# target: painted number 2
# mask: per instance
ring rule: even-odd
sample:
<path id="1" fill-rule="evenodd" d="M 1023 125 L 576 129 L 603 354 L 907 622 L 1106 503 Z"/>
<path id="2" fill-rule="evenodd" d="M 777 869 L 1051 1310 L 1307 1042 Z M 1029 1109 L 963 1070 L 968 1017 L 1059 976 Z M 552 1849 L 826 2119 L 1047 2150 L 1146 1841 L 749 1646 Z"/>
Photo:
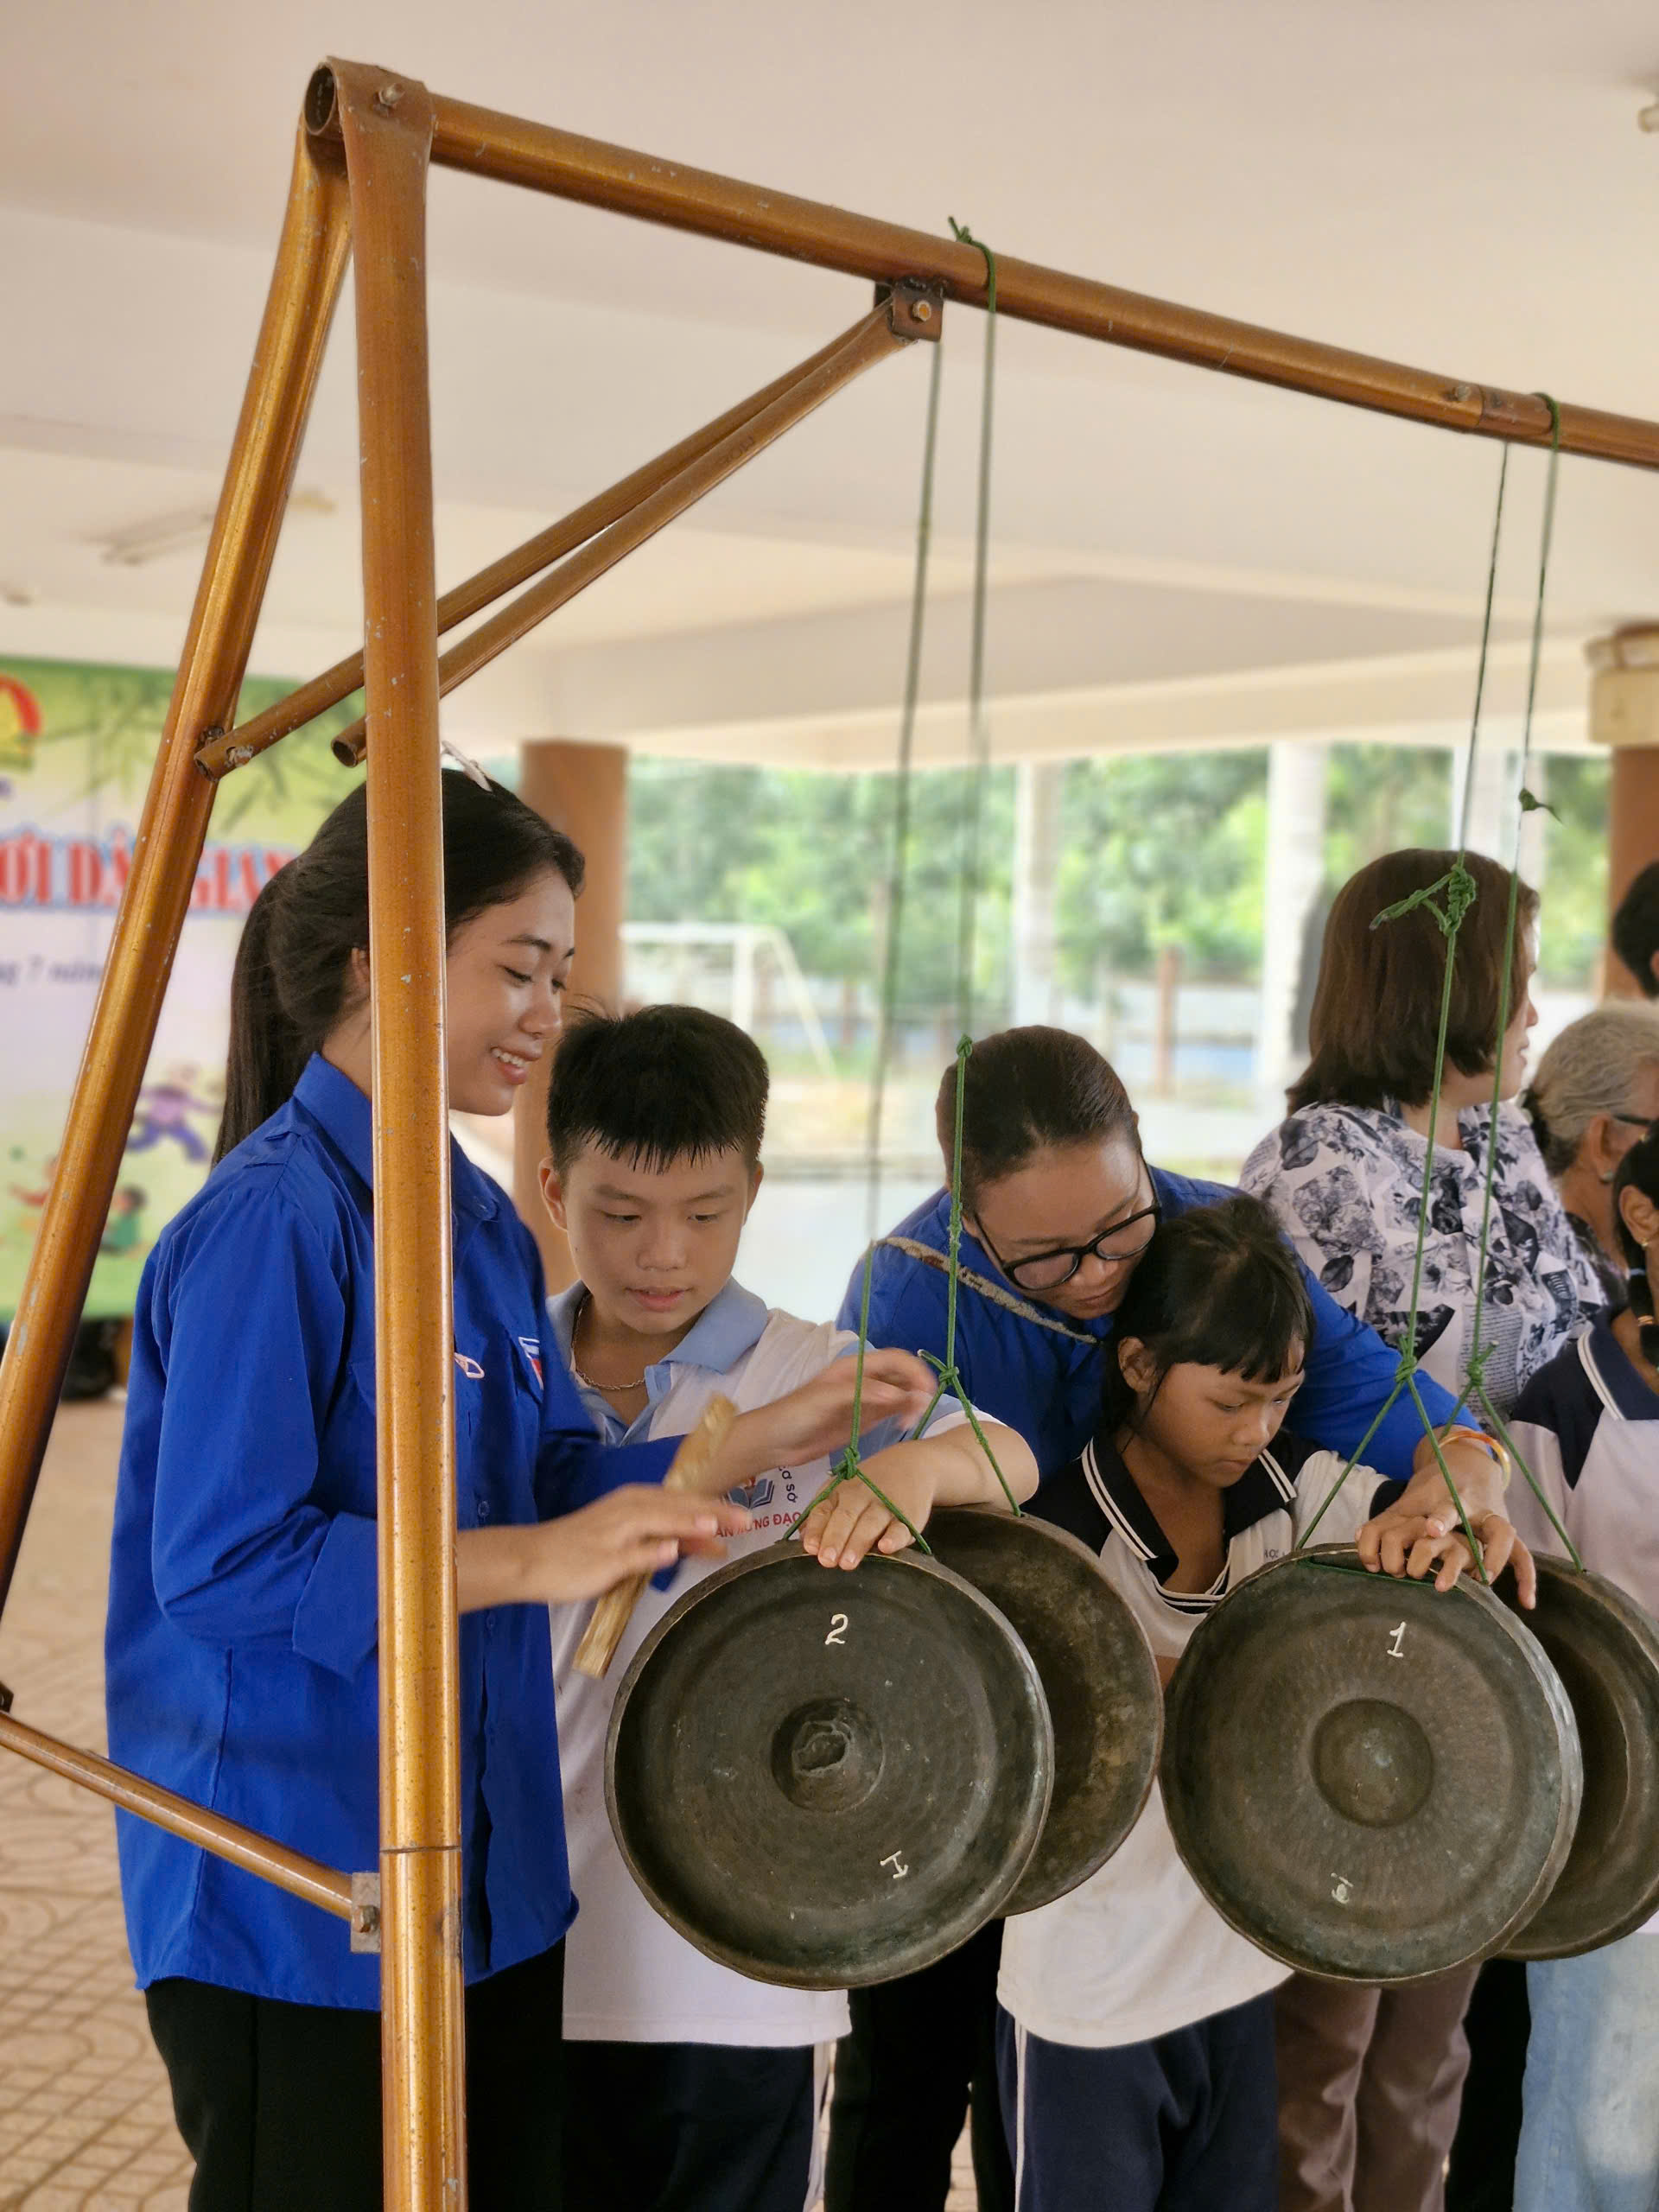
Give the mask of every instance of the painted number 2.
<path id="1" fill-rule="evenodd" d="M 1389 1656 L 1396 1657 L 1403 1656 L 1402 1644 L 1406 1624 L 1402 1620 L 1393 1631 L 1392 1640 L 1389 1647 Z"/>
<path id="2" fill-rule="evenodd" d="M 832 1616 L 831 1626 L 824 1640 L 825 1646 L 843 1644 L 849 1623 L 849 1617 L 843 1613 L 837 1612 Z"/>

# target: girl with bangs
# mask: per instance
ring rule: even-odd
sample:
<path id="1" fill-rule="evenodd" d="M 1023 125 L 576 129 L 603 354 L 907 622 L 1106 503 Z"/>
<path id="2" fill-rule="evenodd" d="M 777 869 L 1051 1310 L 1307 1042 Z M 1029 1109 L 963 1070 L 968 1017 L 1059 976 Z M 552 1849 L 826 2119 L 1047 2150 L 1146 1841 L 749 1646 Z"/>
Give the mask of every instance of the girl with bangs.
<path id="1" fill-rule="evenodd" d="M 1156 1789 L 1125 1845 L 1095 1876 L 1065 1897 L 1005 1923 L 999 1992 L 998 2054 L 1004 2117 L 1015 2160 L 1017 2212 L 1273 2212 L 1278 2202 L 1274 1991 L 1288 1972 L 1224 1923 L 1179 1860 Z M 1078 1457 L 1040 1487 L 1028 1509 L 1085 1541 L 1147 1633 L 1165 1681 L 1198 1623 L 1242 1579 L 1290 1550 L 1334 1484 L 1345 1460 L 1284 1430 L 1313 1344 L 1313 1309 L 1302 1271 L 1264 1205 L 1237 1197 L 1185 1213 L 1159 1229 L 1128 1285 L 1106 1351 L 1103 1402 L 1095 1434 Z M 1382 1539 L 1369 1520 L 1400 1496 L 1400 1486 L 1356 1467 L 1319 1523 L 1321 1541 L 1355 1541 L 1391 1573 L 1435 1573 L 1444 1589 L 1471 1562 L 1443 1485 L 1416 1521 L 1394 1521 Z"/>

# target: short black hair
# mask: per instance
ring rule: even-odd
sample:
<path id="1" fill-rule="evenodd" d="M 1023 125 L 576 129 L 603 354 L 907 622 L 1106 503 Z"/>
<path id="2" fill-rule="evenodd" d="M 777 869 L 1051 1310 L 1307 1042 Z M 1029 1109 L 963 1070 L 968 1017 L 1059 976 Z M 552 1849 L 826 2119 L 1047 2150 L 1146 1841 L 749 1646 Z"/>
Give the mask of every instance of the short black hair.
<path id="1" fill-rule="evenodd" d="M 1254 1197 L 1241 1194 L 1189 1210 L 1162 1223 L 1135 1268 L 1107 1345 L 1102 1424 L 1113 1434 L 1134 1424 L 1138 1398 L 1121 1370 L 1118 1348 L 1128 1338 L 1142 1342 L 1154 1360 L 1160 1383 L 1172 1367 L 1187 1363 L 1212 1367 L 1253 1382 L 1273 1381 L 1285 1373 L 1298 1346 L 1306 1358 L 1313 1345 L 1314 1319 L 1305 1274 L 1268 1207 Z"/>
<path id="2" fill-rule="evenodd" d="M 1640 870 L 1621 900 L 1612 918 L 1610 932 L 1612 947 L 1647 997 L 1659 997 L 1659 980 L 1653 972 L 1652 956 L 1659 950 L 1659 861 Z"/>
<path id="3" fill-rule="evenodd" d="M 766 1059 L 751 1038 L 734 1023 L 694 1005 L 657 1005 L 621 1015 L 588 1012 L 575 1017 L 556 1047 L 549 1094 L 546 1131 L 555 1166 L 562 1175 L 583 1147 L 592 1143 L 613 1158 L 648 1169 L 660 1169 L 677 1160 L 736 1149 L 753 1163 L 762 1144 L 769 1084 Z"/>

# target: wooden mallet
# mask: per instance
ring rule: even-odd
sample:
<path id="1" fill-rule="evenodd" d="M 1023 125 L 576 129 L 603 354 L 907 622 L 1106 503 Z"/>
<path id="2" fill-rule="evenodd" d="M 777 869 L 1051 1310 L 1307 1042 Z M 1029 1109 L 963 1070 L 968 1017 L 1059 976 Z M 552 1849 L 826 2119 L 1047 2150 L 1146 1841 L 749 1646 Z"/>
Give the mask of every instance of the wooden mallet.
<path id="1" fill-rule="evenodd" d="M 682 1440 L 663 1481 L 663 1490 L 716 1497 L 727 1488 L 714 1466 L 737 1413 L 731 1400 L 716 1394 L 709 1402 L 695 1427 Z M 619 1584 L 596 1601 L 594 1613 L 577 1648 L 574 1663 L 576 1670 L 595 1680 L 605 1676 L 635 1608 L 652 1579 L 641 1573 Z"/>

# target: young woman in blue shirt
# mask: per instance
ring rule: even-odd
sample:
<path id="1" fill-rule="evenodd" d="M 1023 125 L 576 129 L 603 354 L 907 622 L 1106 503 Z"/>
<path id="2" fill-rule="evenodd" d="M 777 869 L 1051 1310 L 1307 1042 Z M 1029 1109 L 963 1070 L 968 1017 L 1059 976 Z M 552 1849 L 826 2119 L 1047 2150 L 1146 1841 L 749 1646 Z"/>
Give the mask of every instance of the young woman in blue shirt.
<path id="1" fill-rule="evenodd" d="M 226 1109 L 215 1169 L 150 1254 L 139 1292 L 116 1508 L 106 1658 L 110 1751 L 121 1763 L 337 1868 L 366 1871 L 378 1863 L 372 1185 L 365 801 L 359 786 L 258 898 L 235 967 Z M 564 1847 L 546 1605 L 589 1597 L 749 1525 L 742 1509 L 662 1492 L 672 1440 L 611 1450 L 594 1435 L 551 1337 L 537 1249 L 502 1191 L 452 1147 L 463 1892 L 471 2200 L 476 2212 L 549 2212 L 558 2204 L 558 2061 L 563 1937 L 574 1913 Z M 378 1961 L 351 1953 L 340 1922 L 134 1818 L 117 1820 L 130 1944 L 184 2137 L 198 2160 L 191 2212 L 367 2212 L 381 2203 Z M 504 789 L 443 775 L 448 1100 L 454 1109 L 501 1115 L 558 1032 L 583 863 L 570 842 Z M 734 1432 L 724 1454 L 734 1484 L 773 1462 L 777 1437 Z M 903 1386 L 876 1372 L 871 1413 L 903 1409 L 917 1376 Z"/>

